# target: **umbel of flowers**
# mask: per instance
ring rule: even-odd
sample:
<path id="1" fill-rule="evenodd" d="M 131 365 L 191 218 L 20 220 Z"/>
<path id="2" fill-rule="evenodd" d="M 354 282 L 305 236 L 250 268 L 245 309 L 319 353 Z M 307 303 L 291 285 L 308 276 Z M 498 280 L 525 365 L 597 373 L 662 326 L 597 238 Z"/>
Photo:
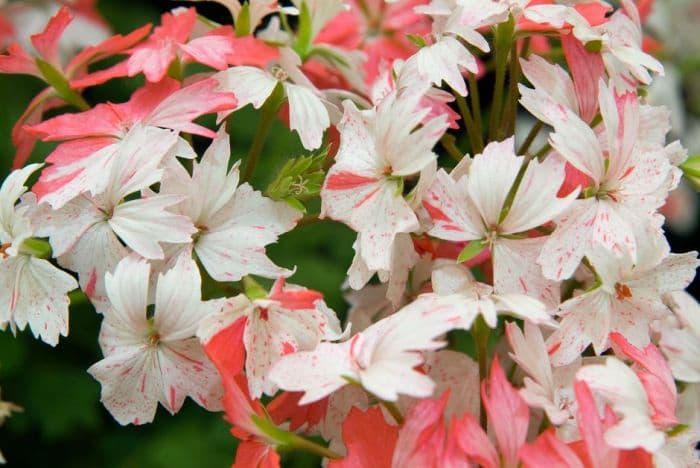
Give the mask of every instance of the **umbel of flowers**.
<path id="1" fill-rule="evenodd" d="M 232 20 L 218 25 L 191 7 L 166 12 L 159 25 L 105 38 L 67 56 L 57 45 L 75 14 L 64 5 L 30 41 L 32 47 L 12 43 L 0 58 L 0 72 L 34 75 L 46 83 L 14 128 L 15 168 L 0 188 L 0 327 L 14 333 L 25 328 L 52 347 L 68 336 L 69 292 L 80 289 L 103 319 L 98 339 L 104 357 L 86 370 L 101 384 L 101 401 L 119 424 L 148 424 L 160 406 L 175 414 L 188 396 L 208 411 L 223 412 L 239 442 L 234 467 L 279 466 L 281 450 L 307 450 L 329 459 L 329 467 L 623 467 L 695 465 L 700 429 L 692 413 L 700 406 L 700 306 L 686 291 L 698 267 L 697 252 L 672 253 L 664 235 L 662 207 L 687 170 L 694 177 L 697 165 L 678 141 L 667 142 L 670 112 L 645 101 L 645 88 L 664 67 L 643 48 L 643 16 L 633 0 L 623 0 L 616 8 L 602 1 L 456 0 L 294 0 L 290 2 L 217 0 L 229 10 Z M 317 220 L 336 220 L 357 233 L 345 286 L 351 309 L 342 321 L 318 292 L 292 283 L 295 265 L 276 265 L 265 252 L 284 233 Z M 252 187 L 250 179 L 265 158 L 265 141 L 276 118 L 285 123 L 309 153 L 277 166 L 267 187 Z M 125 102 L 88 102 L 84 91 L 111 80 L 142 76 L 146 82 Z M 259 127 L 248 154 L 232 159 L 229 139 L 236 139 L 235 114 L 249 104 L 260 114 Z M 37 140 L 58 143 L 42 164 L 25 164 Z M 193 150 L 192 135 L 211 140 L 203 155 Z M 201 125 L 199 116 L 216 115 L 216 129 Z M 645 15 L 650 2 L 638 1 Z"/>

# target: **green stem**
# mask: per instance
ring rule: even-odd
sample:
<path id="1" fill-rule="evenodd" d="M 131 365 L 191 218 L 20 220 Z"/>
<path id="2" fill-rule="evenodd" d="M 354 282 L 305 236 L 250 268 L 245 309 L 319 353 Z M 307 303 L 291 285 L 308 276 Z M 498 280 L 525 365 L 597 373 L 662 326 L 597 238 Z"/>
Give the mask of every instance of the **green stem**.
<path id="1" fill-rule="evenodd" d="M 469 136 L 472 153 L 477 154 L 483 152 L 483 140 L 482 135 L 477 132 L 474 120 L 468 108 L 465 98 L 460 95 L 455 93 L 455 96 L 458 107 L 466 128 L 467 132 Z"/>
<path id="2" fill-rule="evenodd" d="M 520 79 L 520 75 L 521 71 L 518 56 L 517 43 L 513 42 L 511 49 L 509 73 L 508 95 L 506 101 L 506 106 L 501 125 L 499 129 L 498 139 L 502 139 L 504 135 L 510 135 L 514 133 L 517 107 L 519 98 L 519 93 L 517 85 Z"/>
<path id="3" fill-rule="evenodd" d="M 506 72 L 508 59 L 512 41 L 514 26 L 514 20 L 512 15 L 508 22 L 502 23 L 496 28 L 495 37 L 495 53 L 496 65 L 494 90 L 491 113 L 489 121 L 489 140 L 493 141 L 500 132 L 498 125 L 500 121 Z"/>
<path id="4" fill-rule="evenodd" d="M 543 158 L 547 153 L 551 151 L 552 147 L 550 143 L 547 143 L 535 153 L 535 157 L 539 159 Z"/>
<path id="5" fill-rule="evenodd" d="M 404 423 L 404 419 L 399 409 L 395 403 L 390 401 L 380 400 L 381 404 L 387 409 L 397 423 L 397 424 L 401 425 Z"/>
<path id="6" fill-rule="evenodd" d="M 300 219 L 298 223 L 297 222 L 297 227 L 302 226 L 314 224 L 321 221 L 318 214 L 310 214 L 312 215 L 307 215 Z"/>
<path id="7" fill-rule="evenodd" d="M 257 128 L 256 132 L 245 162 L 242 178 L 243 182 L 250 180 L 255 170 L 255 168 L 259 159 L 267 137 L 275 116 L 275 113 L 270 111 L 270 109 L 263 108 L 260 121 Z"/>
<path id="8" fill-rule="evenodd" d="M 446 133 L 441 137 L 440 142 L 441 144 L 451 158 L 457 162 L 461 161 L 463 157 L 463 153 L 461 151 L 456 145 L 454 136 Z"/>
<path id="9" fill-rule="evenodd" d="M 342 456 L 326 447 L 296 434 L 291 434 L 289 444 L 284 446 L 287 447 L 297 449 L 312 453 L 330 459 L 342 459 Z"/>
<path id="10" fill-rule="evenodd" d="M 518 150 L 517 154 L 522 155 L 526 153 L 543 127 L 544 123 L 538 120 L 533 126 L 527 136 L 525 140 Z"/>
<path id="11" fill-rule="evenodd" d="M 473 326 L 473 332 L 476 345 L 476 351 L 479 369 L 480 380 L 483 381 L 488 378 L 488 354 L 487 349 L 490 330 L 483 317 L 479 316 Z M 483 429 L 487 431 L 487 414 L 482 399 L 481 403 L 480 414 L 480 423 Z"/>
<path id="12" fill-rule="evenodd" d="M 477 82 L 476 77 L 473 73 L 469 73 L 468 76 L 469 89 L 471 104 L 475 126 L 476 126 L 476 130 L 479 135 L 483 135 L 482 122 L 481 108 L 480 101 L 480 96 Z"/>

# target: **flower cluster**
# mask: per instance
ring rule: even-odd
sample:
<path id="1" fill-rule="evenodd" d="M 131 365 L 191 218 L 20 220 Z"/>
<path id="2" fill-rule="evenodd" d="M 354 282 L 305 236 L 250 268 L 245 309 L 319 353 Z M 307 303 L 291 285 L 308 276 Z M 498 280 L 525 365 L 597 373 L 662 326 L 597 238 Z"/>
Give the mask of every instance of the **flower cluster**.
<path id="1" fill-rule="evenodd" d="M 645 88 L 664 67 L 643 48 L 643 20 L 651 2 L 622 0 L 619 9 L 600 1 L 468 0 L 249 0 L 216 0 L 228 9 L 233 24 L 219 24 L 186 7 L 163 13 L 160 24 L 113 36 L 96 33 L 90 45 L 65 50 L 58 44 L 79 13 L 63 5 L 27 42 L 11 42 L 0 59 L 0 73 L 34 75 L 46 84 L 14 127 L 15 169 L 0 187 L 0 329 L 25 330 L 54 347 L 69 333 L 69 297 L 86 296 L 103 319 L 98 341 L 104 357 L 86 371 L 101 384 L 101 402 L 119 424 L 151 423 L 159 404 L 174 415 L 188 397 L 210 411 L 224 411 L 239 442 L 234 466 L 280 466 L 279 450 L 307 450 L 330 459 L 330 467 L 555 466 L 689 466 L 699 463 L 694 448 L 700 437 L 700 306 L 686 291 L 699 264 L 696 252 L 672 253 L 664 233 L 662 208 L 682 177 L 688 154 L 678 141 L 669 142 L 670 112 L 645 100 Z M 274 263 L 265 250 L 287 231 L 318 220 L 335 220 L 357 232 L 344 289 L 351 308 L 345 319 L 329 307 L 320 292 L 286 282 L 296 267 Z M 308 153 L 270 170 L 273 182 L 257 189 L 250 182 L 265 160 L 265 143 L 274 120 L 281 119 Z M 260 117 L 250 152 L 240 160 L 232 158 L 230 141 L 237 138 L 236 113 L 250 105 Z M 85 91 L 112 80 L 145 79 L 127 102 L 87 102 Z M 38 140 L 57 143 L 42 163 L 26 164 Z"/>

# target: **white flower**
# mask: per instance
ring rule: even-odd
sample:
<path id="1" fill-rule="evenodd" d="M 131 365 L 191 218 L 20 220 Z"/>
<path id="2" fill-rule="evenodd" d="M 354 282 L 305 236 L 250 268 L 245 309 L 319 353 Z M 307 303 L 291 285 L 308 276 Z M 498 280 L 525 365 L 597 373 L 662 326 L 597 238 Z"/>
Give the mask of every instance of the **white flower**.
<path id="1" fill-rule="evenodd" d="M 155 295 L 155 309 L 152 318 L 147 311 L 150 267 L 146 261 L 130 256 L 119 262 L 114 272 L 106 274 L 106 288 L 111 307 L 105 311 L 100 336 L 100 345 L 105 358 L 90 367 L 87 371 L 102 384 L 101 401 L 120 424 L 143 424 L 153 421 L 158 401 L 172 414 L 178 412 L 187 396 L 209 410 L 220 410 L 222 391 L 221 383 L 216 369 L 206 356 L 195 334 L 200 319 L 221 308 L 220 301 L 202 302 L 200 298 L 201 280 L 195 263 L 185 256 L 180 257 L 174 267 L 158 277 Z"/>
<path id="2" fill-rule="evenodd" d="M 238 163 L 228 172 L 230 153 L 229 137 L 222 128 L 199 162 L 194 162 L 191 177 L 183 166 L 175 161 L 167 167 L 160 193 L 179 197 L 184 200 L 174 209 L 190 219 L 198 231 L 194 237 L 194 249 L 199 260 L 210 275 L 218 281 L 238 281 L 248 273 L 270 278 L 290 275 L 292 271 L 277 266 L 266 255 L 265 246 L 277 241 L 279 235 L 292 229 L 302 214 L 283 202 L 276 202 L 266 198 L 246 183 L 239 186 L 239 176 Z"/>
<path id="3" fill-rule="evenodd" d="M 22 245 L 33 233 L 30 218 L 35 205 L 33 194 L 27 194 L 20 203 L 16 205 L 17 201 L 26 190 L 25 181 L 41 165 L 33 164 L 13 172 L 6 178 L 0 190 L 0 240 L 3 249 L 0 255 L 0 289 L 4 292 L 0 296 L 0 328 L 4 329 L 9 325 L 14 334 L 17 329 L 24 330 L 28 323 L 34 336 L 53 346 L 58 343 L 59 335 L 68 336 L 68 310 L 69 300 L 66 294 L 77 287 L 77 283 L 73 277 L 53 266 L 49 261 L 33 256 L 31 251 Z"/>

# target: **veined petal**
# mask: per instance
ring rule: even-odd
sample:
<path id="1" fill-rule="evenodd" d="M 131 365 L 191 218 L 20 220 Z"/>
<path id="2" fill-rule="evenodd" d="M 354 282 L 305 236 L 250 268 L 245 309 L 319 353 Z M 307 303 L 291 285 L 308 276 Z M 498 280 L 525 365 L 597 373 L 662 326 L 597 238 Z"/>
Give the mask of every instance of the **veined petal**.
<path id="1" fill-rule="evenodd" d="M 0 284 L 5 292 L 0 298 L 0 323 L 10 322 L 13 329 L 15 325 L 22 331 L 28 323 L 34 336 L 53 346 L 58 343 L 59 335 L 68 336 L 68 301 L 67 293 L 77 287 L 77 283 L 73 277 L 51 265 L 48 261 L 24 255 L 19 256 L 0 261 Z"/>
<path id="2" fill-rule="evenodd" d="M 330 126 L 330 121 L 328 112 L 319 96 L 312 90 L 304 86 L 285 83 L 284 87 L 289 103 L 290 128 L 298 133 L 305 149 L 311 150 L 319 148 L 322 143 L 324 131 Z"/>
<path id="3" fill-rule="evenodd" d="M 123 240 L 125 244 L 144 257 L 152 259 L 162 259 L 164 254 L 159 242 L 182 243 L 187 243 L 191 241 L 191 235 L 197 231 L 188 218 L 168 212 L 166 208 L 180 202 L 182 197 L 163 195 L 129 201 L 119 205 L 115 209 L 109 223 L 116 234 Z"/>

